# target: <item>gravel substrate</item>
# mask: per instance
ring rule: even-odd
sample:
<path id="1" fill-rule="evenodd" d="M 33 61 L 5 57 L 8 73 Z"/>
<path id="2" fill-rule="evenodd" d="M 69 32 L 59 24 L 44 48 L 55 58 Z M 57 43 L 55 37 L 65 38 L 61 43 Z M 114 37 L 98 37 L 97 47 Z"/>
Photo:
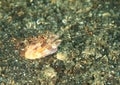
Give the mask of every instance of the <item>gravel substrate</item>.
<path id="1" fill-rule="evenodd" d="M 0 85 L 120 85 L 120 0 L 0 0 Z M 24 48 L 24 44 L 31 38 L 47 33 L 47 32 L 51 32 L 51 33 L 59 35 L 62 42 L 58 48 L 58 51 L 54 54 L 47 56 L 44 58 L 32 60 L 26 59 L 20 55 L 20 50 Z"/>

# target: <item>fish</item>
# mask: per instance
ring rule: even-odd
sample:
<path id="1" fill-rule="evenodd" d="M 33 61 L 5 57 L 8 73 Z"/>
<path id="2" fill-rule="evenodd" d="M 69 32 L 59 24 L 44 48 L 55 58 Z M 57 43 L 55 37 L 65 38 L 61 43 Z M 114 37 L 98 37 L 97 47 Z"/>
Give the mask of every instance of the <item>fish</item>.
<path id="1" fill-rule="evenodd" d="M 53 54 L 57 52 L 59 44 L 60 45 L 62 41 L 63 40 L 59 39 L 59 36 L 54 34 L 51 34 L 47 36 L 40 36 L 33 38 L 31 38 L 30 42 L 27 46 L 26 44 L 24 55 L 24 57 L 27 59 L 32 59 L 30 60 L 43 58 L 45 57 Z"/>

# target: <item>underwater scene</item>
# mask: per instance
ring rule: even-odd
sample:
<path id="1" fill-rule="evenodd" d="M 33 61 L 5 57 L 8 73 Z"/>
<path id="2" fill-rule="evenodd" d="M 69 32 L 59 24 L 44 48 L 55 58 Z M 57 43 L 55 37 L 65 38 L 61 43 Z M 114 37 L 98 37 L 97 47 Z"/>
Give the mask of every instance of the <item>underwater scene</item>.
<path id="1" fill-rule="evenodd" d="M 0 85 L 120 85 L 120 0 L 0 0 Z"/>

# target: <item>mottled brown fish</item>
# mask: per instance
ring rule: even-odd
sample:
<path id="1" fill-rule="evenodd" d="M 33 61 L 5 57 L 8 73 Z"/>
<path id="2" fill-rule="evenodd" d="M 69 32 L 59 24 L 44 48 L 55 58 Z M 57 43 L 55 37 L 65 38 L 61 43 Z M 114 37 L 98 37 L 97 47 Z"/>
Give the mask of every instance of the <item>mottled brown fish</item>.
<path id="1" fill-rule="evenodd" d="M 33 38 L 31 39 L 29 44 L 25 47 L 24 57 L 27 59 L 37 59 L 45 57 L 54 53 L 58 50 L 58 46 L 60 45 L 61 41 L 59 38 L 58 40 L 59 36 L 54 34 L 51 34 L 47 36 L 38 36 L 37 38 Z"/>

